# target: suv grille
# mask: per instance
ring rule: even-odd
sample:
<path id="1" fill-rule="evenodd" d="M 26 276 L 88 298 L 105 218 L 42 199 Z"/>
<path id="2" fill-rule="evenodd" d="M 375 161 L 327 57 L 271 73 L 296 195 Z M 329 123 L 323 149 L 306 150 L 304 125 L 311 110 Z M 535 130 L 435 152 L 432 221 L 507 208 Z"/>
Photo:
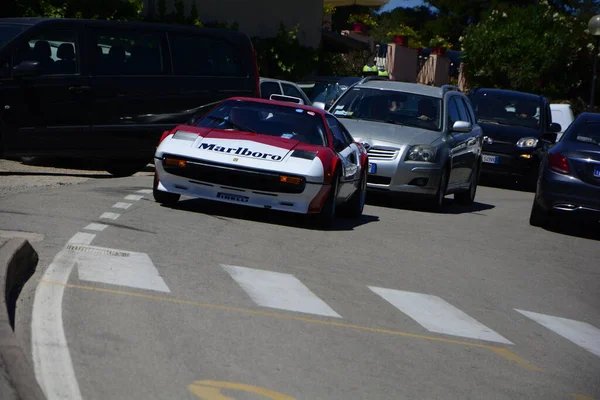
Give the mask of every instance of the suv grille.
<path id="1" fill-rule="evenodd" d="M 391 160 L 395 158 L 398 154 L 400 149 L 391 147 L 375 146 L 368 149 L 368 155 L 370 159 Z"/>

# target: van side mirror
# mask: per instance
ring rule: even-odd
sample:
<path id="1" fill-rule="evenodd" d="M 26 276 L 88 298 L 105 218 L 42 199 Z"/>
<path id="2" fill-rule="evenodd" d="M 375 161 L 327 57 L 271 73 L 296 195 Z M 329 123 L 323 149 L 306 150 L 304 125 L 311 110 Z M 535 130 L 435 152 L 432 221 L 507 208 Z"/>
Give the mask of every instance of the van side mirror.
<path id="1" fill-rule="evenodd" d="M 17 65 L 13 69 L 13 75 L 20 78 L 25 77 L 29 77 L 38 76 L 42 74 L 42 69 L 40 63 L 35 61 L 26 60 Z"/>
<path id="2" fill-rule="evenodd" d="M 560 124 L 556 123 L 551 123 L 548 129 L 549 132 L 552 133 L 558 133 L 562 130 L 562 126 Z"/>

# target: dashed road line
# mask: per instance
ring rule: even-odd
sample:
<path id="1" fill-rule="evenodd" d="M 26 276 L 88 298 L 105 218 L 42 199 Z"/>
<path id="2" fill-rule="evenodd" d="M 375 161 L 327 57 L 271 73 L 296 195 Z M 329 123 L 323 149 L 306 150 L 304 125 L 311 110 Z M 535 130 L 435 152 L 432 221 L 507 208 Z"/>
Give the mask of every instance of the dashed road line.
<path id="1" fill-rule="evenodd" d="M 223 269 L 236 281 L 255 303 L 261 306 L 272 308 L 325 316 L 341 318 L 341 316 L 336 312 L 326 303 L 317 296 L 297 278 L 290 274 L 280 273 L 243 267 L 227 265 L 222 265 Z"/>
<path id="2" fill-rule="evenodd" d="M 410 317 L 422 326 L 429 331 L 444 334 L 509 344 L 513 343 L 479 322 L 462 311 L 436 296 L 425 294 L 368 286 L 371 290 L 402 312 Z"/>
<path id="3" fill-rule="evenodd" d="M 102 231 L 108 227 L 109 226 L 105 224 L 95 223 L 91 223 L 84 227 L 85 230 L 99 231 L 98 232 Z"/>
<path id="4" fill-rule="evenodd" d="M 130 203 L 120 202 L 116 202 L 112 207 L 112 208 L 125 209 L 125 210 L 130 208 L 133 205 Z"/>
<path id="5" fill-rule="evenodd" d="M 138 195 L 128 195 L 123 199 L 131 201 L 138 201 L 145 197 L 144 196 Z"/>
<path id="6" fill-rule="evenodd" d="M 139 190 L 135 193 L 146 194 L 152 194 L 152 190 L 150 189 L 142 189 L 140 190 Z"/>
<path id="7" fill-rule="evenodd" d="M 68 242 L 68 244 L 79 244 L 88 245 L 92 242 L 96 235 L 96 234 L 87 233 L 83 232 L 77 232 Z"/>
<path id="8" fill-rule="evenodd" d="M 115 220 L 120 217 L 121 214 L 108 212 L 104 212 L 100 217 L 100 219 L 106 219 Z"/>

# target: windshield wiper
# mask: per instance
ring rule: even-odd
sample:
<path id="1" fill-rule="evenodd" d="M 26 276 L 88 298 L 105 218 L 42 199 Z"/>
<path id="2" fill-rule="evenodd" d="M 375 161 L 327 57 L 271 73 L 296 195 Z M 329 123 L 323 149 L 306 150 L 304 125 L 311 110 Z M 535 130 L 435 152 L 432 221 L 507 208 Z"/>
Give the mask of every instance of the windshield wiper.
<path id="1" fill-rule="evenodd" d="M 481 118 L 477 120 L 478 122 L 491 123 L 506 125 L 510 125 L 508 122 L 500 120 L 490 119 L 485 119 Z"/>
<path id="2" fill-rule="evenodd" d="M 220 117 L 209 115 L 207 117 L 214 120 L 221 122 L 225 122 L 231 125 L 237 129 L 237 130 L 255 133 L 257 133 L 256 131 L 250 128 L 234 123 L 231 121 L 227 119 Z"/>

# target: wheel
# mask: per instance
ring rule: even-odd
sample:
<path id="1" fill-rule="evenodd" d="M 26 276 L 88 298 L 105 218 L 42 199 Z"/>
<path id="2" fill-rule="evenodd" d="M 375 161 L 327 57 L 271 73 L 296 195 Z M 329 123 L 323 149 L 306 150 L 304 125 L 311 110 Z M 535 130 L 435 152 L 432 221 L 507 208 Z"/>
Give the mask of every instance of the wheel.
<path id="1" fill-rule="evenodd" d="M 115 160 L 105 163 L 105 170 L 115 177 L 125 177 L 130 176 L 140 171 L 148 164 L 148 160 Z"/>
<path id="2" fill-rule="evenodd" d="M 432 207 L 434 211 L 439 211 L 443 208 L 445 195 L 447 190 L 449 175 L 449 171 L 446 169 L 444 169 L 441 174 L 440 180 L 437 191 L 432 201 Z"/>
<path id="3" fill-rule="evenodd" d="M 337 211 L 336 200 L 338 195 L 339 183 L 339 174 L 337 171 L 332 179 L 331 188 L 327 199 L 320 213 L 316 217 L 318 225 L 323 228 L 329 228 L 333 223 L 335 219 Z"/>
<path id="4" fill-rule="evenodd" d="M 530 220 L 529 218 L 530 225 L 537 227 L 543 227 L 549 222 L 550 218 L 549 212 L 543 209 L 538 203 L 536 199 L 534 199 L 530 215 Z"/>
<path id="5" fill-rule="evenodd" d="M 479 172 L 479 168 L 477 167 L 473 172 L 471 177 L 469 189 L 467 191 L 455 193 L 454 198 L 457 203 L 464 205 L 471 205 L 474 201 L 476 193 L 478 181 Z"/>
<path id="6" fill-rule="evenodd" d="M 367 170 L 363 168 L 359 184 L 359 188 L 355 192 L 345 204 L 339 207 L 339 212 L 345 216 L 352 218 L 358 218 L 362 215 L 366 199 L 367 187 Z"/>
<path id="7" fill-rule="evenodd" d="M 176 204 L 179 200 L 181 196 L 178 194 L 171 193 L 159 190 L 158 187 L 158 177 L 155 172 L 153 187 L 153 196 L 155 201 L 163 205 L 171 206 Z"/>

